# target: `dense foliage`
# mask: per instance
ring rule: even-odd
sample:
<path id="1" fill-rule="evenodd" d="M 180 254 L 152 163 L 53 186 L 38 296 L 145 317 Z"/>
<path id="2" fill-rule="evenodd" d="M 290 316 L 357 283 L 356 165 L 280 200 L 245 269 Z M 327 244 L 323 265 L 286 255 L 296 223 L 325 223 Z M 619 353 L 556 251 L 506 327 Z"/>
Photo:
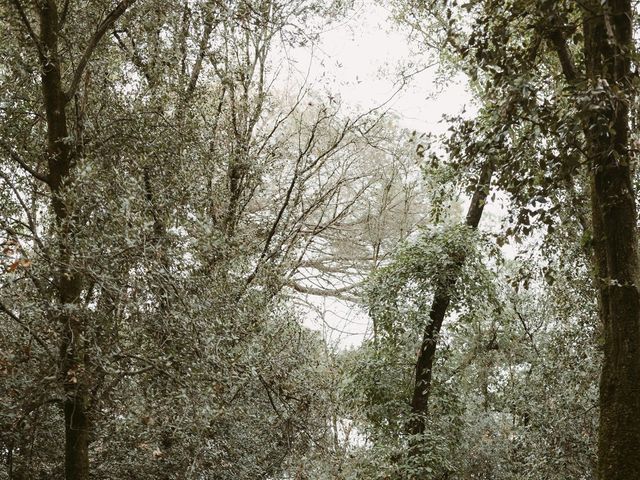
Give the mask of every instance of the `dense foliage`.
<path id="1" fill-rule="evenodd" d="M 466 73 L 478 107 L 475 113 L 447 119 L 449 131 L 440 138 L 403 130 L 400 120 L 383 108 L 362 111 L 316 84 L 288 58 L 288 51 L 314 43 L 324 27 L 359 9 L 358 2 L 310 0 L 125 0 L 119 1 L 3 0 L 0 6 L 0 440 L 1 479 L 250 479 L 619 480 L 640 477 L 637 462 L 626 454 L 640 448 L 636 426 L 640 307 L 636 284 L 635 154 L 637 105 L 632 5 L 622 0 L 584 3 L 523 0 L 455 2 L 381 1 L 425 58 L 438 58 L 440 74 Z M 330 325 L 347 309 L 372 325 L 360 346 L 346 350 L 308 327 L 311 317 Z"/>

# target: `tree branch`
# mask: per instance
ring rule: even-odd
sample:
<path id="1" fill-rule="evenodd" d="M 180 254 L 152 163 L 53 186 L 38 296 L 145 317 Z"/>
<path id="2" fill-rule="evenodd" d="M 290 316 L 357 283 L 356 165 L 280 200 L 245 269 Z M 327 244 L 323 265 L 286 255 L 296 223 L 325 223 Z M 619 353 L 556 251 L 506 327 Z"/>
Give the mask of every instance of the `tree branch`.
<path id="1" fill-rule="evenodd" d="M 560 30 L 556 29 L 547 34 L 547 36 L 558 56 L 564 76 L 569 83 L 573 85 L 577 82 L 579 76 L 564 36 Z"/>
<path id="2" fill-rule="evenodd" d="M 564 76 L 569 83 L 573 85 L 578 81 L 579 75 L 565 37 L 566 26 L 557 13 L 552 10 L 545 13 L 544 26 L 538 27 L 544 37 L 546 37 L 558 56 Z M 552 9 L 552 2 L 545 2 L 543 9 L 547 8 Z"/>
<path id="3" fill-rule="evenodd" d="M 211 19 L 205 19 L 205 27 L 200 42 L 198 54 L 190 75 L 189 83 L 187 87 L 186 94 L 187 100 L 191 95 L 196 87 L 201 70 L 203 61 L 206 55 L 207 48 L 211 34 L 213 30 L 214 24 Z"/>
<path id="4" fill-rule="evenodd" d="M 11 0 L 11 2 L 14 6 L 18 13 L 22 22 L 27 30 L 29 36 L 33 42 L 38 52 L 39 59 L 43 64 L 46 59 L 45 53 L 42 47 L 42 44 L 39 38 L 33 29 L 25 12 L 19 0 Z"/>
<path id="5" fill-rule="evenodd" d="M 118 31 L 114 30 L 113 35 L 121 49 L 124 53 L 130 55 L 132 63 L 137 67 L 144 76 L 150 86 L 154 86 L 154 81 L 152 76 L 150 73 L 148 66 L 142 58 L 136 46 L 135 42 L 127 30 L 126 29 L 122 32 L 126 33 L 130 40 L 132 46 L 131 51 L 120 36 Z"/>
<path id="6" fill-rule="evenodd" d="M 99 25 L 90 40 L 84 52 L 76 69 L 70 86 L 68 90 L 65 94 L 65 100 L 68 102 L 75 93 L 78 87 L 84 71 L 94 51 L 108 29 L 116 22 L 118 18 L 122 16 L 130 6 L 138 0 L 122 0 L 107 16 Z"/>
<path id="7" fill-rule="evenodd" d="M 49 178 L 45 175 L 38 172 L 28 165 L 20 155 L 7 143 L 3 140 L 0 139 L 0 145 L 7 151 L 11 158 L 13 160 L 21 166 L 21 167 L 35 178 L 49 185 Z"/>
<path id="8" fill-rule="evenodd" d="M 46 252 L 46 248 L 38 235 L 37 231 L 36 222 L 31 212 L 27 206 L 25 202 L 20 193 L 11 180 L 4 172 L 0 171 L 0 176 L 12 191 L 20 204 L 28 221 L 28 226 L 21 222 L 20 223 L 28 228 L 31 233 L 31 236 L 33 239 L 42 250 L 44 252 Z M 1 222 L 4 223 L 4 220 Z"/>
<path id="9" fill-rule="evenodd" d="M 63 5 L 62 12 L 59 19 L 58 24 L 58 28 L 61 29 L 64 25 L 66 23 L 68 11 L 69 11 L 69 0 L 65 0 Z"/>
<path id="10" fill-rule="evenodd" d="M 529 338 L 532 346 L 537 355 L 540 356 L 540 352 L 535 342 L 533 334 L 529 328 L 523 316 L 518 310 L 514 304 L 513 309 L 521 324 L 526 334 Z"/>
<path id="11" fill-rule="evenodd" d="M 316 296 L 329 297 L 356 303 L 360 303 L 357 297 L 350 295 L 346 294 L 362 284 L 361 282 L 342 287 L 325 289 L 325 288 L 310 287 L 301 285 L 292 280 L 286 283 L 286 285 L 295 291 L 303 294 Z"/>
<path id="12" fill-rule="evenodd" d="M 50 358 L 56 358 L 53 354 L 49 349 L 48 345 L 35 333 L 31 329 L 28 325 L 21 320 L 17 315 L 10 310 L 0 301 L 0 312 L 4 313 L 13 320 L 24 330 L 43 348 Z"/>

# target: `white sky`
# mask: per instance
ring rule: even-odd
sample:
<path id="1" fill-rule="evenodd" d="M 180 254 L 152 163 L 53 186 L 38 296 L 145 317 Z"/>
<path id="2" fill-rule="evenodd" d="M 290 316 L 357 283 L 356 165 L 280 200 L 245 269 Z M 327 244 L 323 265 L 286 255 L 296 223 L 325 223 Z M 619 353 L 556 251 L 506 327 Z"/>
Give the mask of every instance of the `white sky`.
<path id="1" fill-rule="evenodd" d="M 399 31 L 383 7 L 367 2 L 367 5 L 360 5 L 350 16 L 327 27 L 320 36 L 320 40 L 312 45 L 287 52 L 294 62 L 300 75 L 304 76 L 309 71 L 309 82 L 333 93 L 338 93 L 343 103 L 355 107 L 362 111 L 376 107 L 392 99 L 387 105 L 399 118 L 402 126 L 422 132 L 443 133 L 447 126 L 439 122 L 443 114 L 457 114 L 465 104 L 470 111 L 471 97 L 467 91 L 463 77 L 454 79 L 444 86 L 436 84 L 436 71 L 433 67 L 412 76 L 410 82 L 399 91 L 398 73 L 401 67 L 408 71 L 415 71 L 432 61 L 427 54 L 416 54 L 411 50 L 420 51 L 420 45 L 410 45 L 405 32 Z"/>

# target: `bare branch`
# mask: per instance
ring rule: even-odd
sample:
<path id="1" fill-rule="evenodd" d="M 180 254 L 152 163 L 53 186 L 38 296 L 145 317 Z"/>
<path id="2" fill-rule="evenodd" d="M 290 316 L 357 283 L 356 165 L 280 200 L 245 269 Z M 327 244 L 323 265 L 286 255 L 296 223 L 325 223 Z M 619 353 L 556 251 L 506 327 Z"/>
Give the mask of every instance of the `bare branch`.
<path id="1" fill-rule="evenodd" d="M 148 66 L 143 59 L 138 50 L 135 42 L 126 29 L 122 32 L 126 33 L 130 40 L 132 48 L 128 47 L 120 36 L 119 32 L 114 30 L 113 35 L 121 49 L 125 54 L 130 55 L 132 63 L 137 67 L 144 76 L 150 86 L 153 86 L 154 82 L 153 76 L 151 74 Z"/>
<path id="2" fill-rule="evenodd" d="M 360 282 L 342 287 L 332 288 L 323 288 L 304 286 L 296 282 L 291 280 L 286 285 L 295 291 L 302 294 L 325 297 L 330 297 L 355 303 L 359 303 L 359 299 L 355 296 L 347 294 L 362 284 Z"/>
<path id="3" fill-rule="evenodd" d="M 299 167 L 303 159 L 312 147 L 315 139 L 318 123 L 313 125 L 312 130 L 304 150 L 300 150 L 296 163 L 293 176 L 284 198 L 283 202 L 279 210 L 267 236 L 260 258 L 253 272 L 247 279 L 247 285 L 251 284 L 261 267 L 264 260 L 268 258 L 268 252 L 272 241 L 285 212 L 290 203 L 292 194 L 300 175 Z"/>
<path id="4" fill-rule="evenodd" d="M 260 373 L 258 373 L 257 376 L 260 381 L 264 387 L 266 392 L 268 396 L 269 401 L 274 411 L 277 415 L 278 417 L 282 418 L 282 416 L 278 408 L 276 407 L 274 399 L 272 396 L 271 389 L 270 385 L 266 382 Z"/>
<path id="5" fill-rule="evenodd" d="M 514 304 L 513 309 L 520 322 L 523 327 L 526 334 L 529 338 L 532 346 L 538 356 L 541 354 L 537 347 L 533 334 L 530 329 L 521 313 L 518 310 Z"/>
<path id="6" fill-rule="evenodd" d="M 38 235 L 37 230 L 35 219 L 26 204 L 20 193 L 8 176 L 4 172 L 0 171 L 0 176 L 12 191 L 20 204 L 28 221 L 28 225 L 25 225 L 22 221 L 21 224 L 26 226 L 29 230 L 33 239 L 42 250 L 46 251 L 45 247 Z"/>

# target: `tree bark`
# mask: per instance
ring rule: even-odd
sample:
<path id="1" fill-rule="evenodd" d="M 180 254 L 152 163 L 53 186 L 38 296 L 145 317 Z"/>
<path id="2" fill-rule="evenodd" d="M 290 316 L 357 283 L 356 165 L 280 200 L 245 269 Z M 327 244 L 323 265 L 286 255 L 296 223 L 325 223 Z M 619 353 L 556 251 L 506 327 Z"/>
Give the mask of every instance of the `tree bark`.
<path id="1" fill-rule="evenodd" d="M 590 165 L 594 254 L 599 282 L 600 314 L 604 335 L 604 357 L 600 385 L 600 417 L 598 447 L 598 472 L 600 480 L 620 480 L 640 477 L 640 352 L 640 293 L 637 288 L 640 271 L 637 247 L 637 216 L 631 166 L 633 160 L 629 148 L 629 103 L 632 92 L 631 80 L 632 28 L 632 8 L 630 0 L 610 0 L 605 2 L 591 1 L 583 10 L 583 21 L 587 83 L 590 89 L 588 125 L 585 129 L 586 147 Z"/>
<path id="2" fill-rule="evenodd" d="M 587 102 L 582 106 L 585 118 L 583 126 L 590 179 L 593 249 L 592 259 L 597 278 L 600 321 L 603 329 L 604 355 L 600 384 L 600 413 L 598 447 L 598 476 L 600 480 L 620 480 L 640 477 L 640 311 L 640 295 L 637 284 L 640 272 L 637 247 L 637 217 L 629 140 L 629 103 L 633 93 L 631 81 L 631 56 L 633 51 L 632 6 L 629 0 L 592 0 L 582 5 L 582 14 Z M 571 64 L 566 43 L 558 31 L 551 40 L 559 56 L 566 80 L 575 88 L 581 86 L 577 71 Z"/>
<path id="3" fill-rule="evenodd" d="M 71 173 L 74 159 L 67 126 L 66 109 L 67 102 L 62 85 L 61 66 L 58 49 L 58 14 L 55 2 L 42 2 L 40 9 L 40 37 L 46 56 L 41 66 L 41 80 L 47 124 L 47 147 L 48 181 L 52 196 L 52 206 L 58 231 L 58 265 L 56 277 L 58 286 L 58 302 L 57 321 L 61 330 L 60 361 L 59 371 L 65 394 L 64 406 L 65 428 L 65 474 L 67 480 L 87 480 L 89 472 L 88 449 L 88 389 L 86 383 L 84 350 L 83 345 L 84 323 L 73 306 L 78 304 L 83 282 L 78 273 L 74 272 L 71 265 L 72 239 L 70 213 L 64 200 L 63 188 Z"/>
<path id="4" fill-rule="evenodd" d="M 436 290 L 429 314 L 430 321 L 425 327 L 421 345 L 416 363 L 414 388 L 411 406 L 413 417 L 409 427 L 409 432 L 414 435 L 422 434 L 425 430 L 425 425 L 432 380 L 432 372 L 438 338 L 451 298 L 451 291 L 455 286 L 466 258 L 466 252 L 461 252 L 453 266 L 446 274 L 446 278 Z M 465 219 L 465 225 L 476 230 L 481 218 L 489 190 L 493 169 L 492 165 L 488 161 L 483 167 Z M 416 454 L 420 448 L 413 448 L 410 454 Z"/>
<path id="5" fill-rule="evenodd" d="M 76 91 L 84 71 L 96 47 L 107 31 L 135 0 L 122 0 L 97 26 L 73 74 L 68 91 L 64 87 L 58 39 L 61 27 L 56 0 L 43 0 L 35 3 L 39 21 L 39 34 L 32 29 L 27 16 L 18 0 L 13 3 L 37 49 L 40 62 L 41 83 L 46 122 L 47 145 L 46 150 L 47 174 L 42 178 L 51 189 L 51 203 L 56 225 L 58 258 L 54 276 L 57 287 L 57 304 L 54 316 L 61 333 L 59 360 L 59 371 L 60 381 L 65 393 L 63 408 L 65 423 L 65 479 L 70 480 L 89 480 L 89 460 L 90 404 L 88 368 L 84 345 L 85 339 L 86 321 L 79 308 L 83 282 L 82 276 L 73 266 L 73 212 L 69 211 L 68 204 L 65 200 L 65 188 L 71 179 L 77 156 L 68 129 L 66 107 Z"/>

